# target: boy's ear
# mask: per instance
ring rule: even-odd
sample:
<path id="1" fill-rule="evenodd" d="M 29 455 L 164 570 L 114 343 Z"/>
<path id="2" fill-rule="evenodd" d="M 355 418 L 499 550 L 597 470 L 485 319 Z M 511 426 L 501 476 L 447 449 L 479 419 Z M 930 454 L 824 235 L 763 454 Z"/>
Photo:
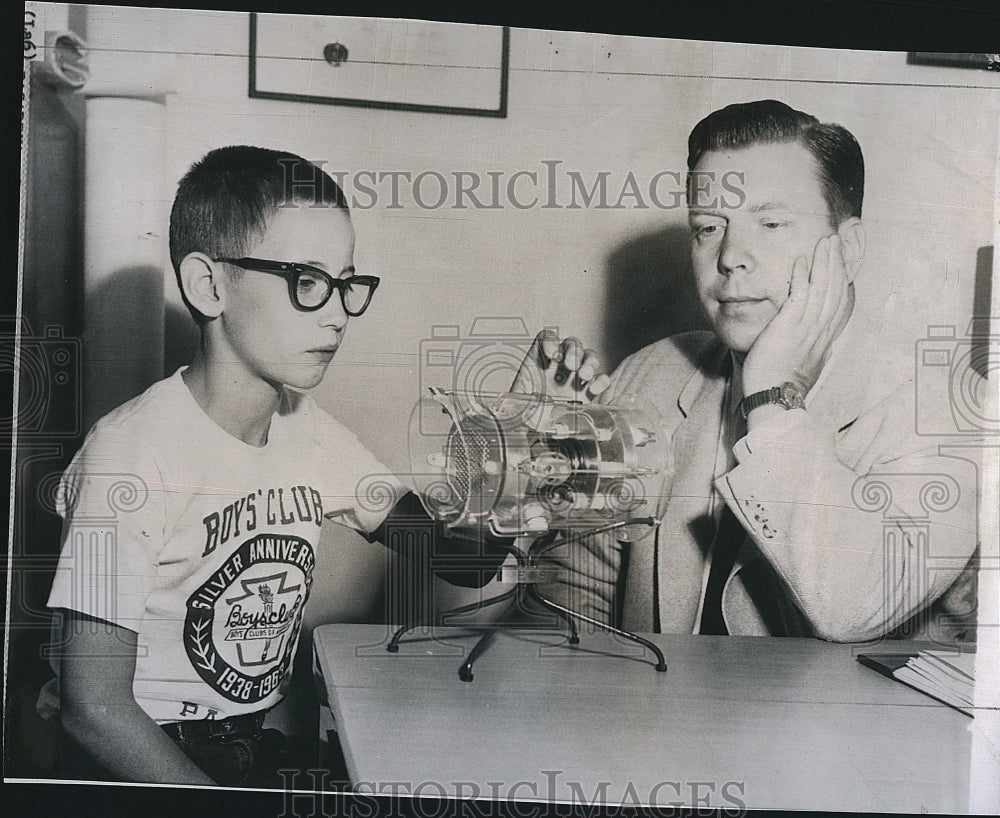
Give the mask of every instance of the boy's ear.
<path id="1" fill-rule="evenodd" d="M 180 267 L 180 280 L 186 297 L 189 303 L 202 314 L 208 318 L 218 317 L 224 309 L 225 291 L 221 267 L 214 263 L 208 255 L 194 251 L 183 258 Z"/>
<path id="2" fill-rule="evenodd" d="M 862 264 L 864 256 L 866 239 L 863 225 L 861 219 L 854 217 L 850 217 L 841 222 L 837 232 L 841 240 L 842 255 L 847 272 L 848 281 L 853 283 L 855 277 Z"/>

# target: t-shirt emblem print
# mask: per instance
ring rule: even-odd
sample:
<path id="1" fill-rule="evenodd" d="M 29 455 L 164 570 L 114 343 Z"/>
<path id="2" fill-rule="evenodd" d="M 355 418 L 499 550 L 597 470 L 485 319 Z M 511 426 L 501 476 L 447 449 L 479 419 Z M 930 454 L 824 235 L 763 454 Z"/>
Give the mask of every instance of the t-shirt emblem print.
<path id="1" fill-rule="evenodd" d="M 202 679 L 221 695 L 234 702 L 252 704 L 262 700 L 278 689 L 290 667 L 312 578 L 314 555 L 310 542 L 296 536 L 262 533 L 243 543 L 188 599 L 184 630 L 184 644 L 189 661 Z"/>

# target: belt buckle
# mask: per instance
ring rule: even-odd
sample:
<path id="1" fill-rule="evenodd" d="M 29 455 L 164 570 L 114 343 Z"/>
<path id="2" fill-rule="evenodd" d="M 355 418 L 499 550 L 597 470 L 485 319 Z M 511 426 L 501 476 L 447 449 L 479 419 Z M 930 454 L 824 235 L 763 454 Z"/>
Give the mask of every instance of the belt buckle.
<path id="1" fill-rule="evenodd" d="M 190 735 L 189 724 L 184 721 L 173 722 L 172 727 L 177 739 L 182 742 L 188 742 L 194 740 L 194 737 Z"/>
<path id="2" fill-rule="evenodd" d="M 211 737 L 228 737 L 233 735 L 238 732 L 237 726 L 231 719 L 227 719 L 217 722 L 210 723 L 209 733 Z"/>

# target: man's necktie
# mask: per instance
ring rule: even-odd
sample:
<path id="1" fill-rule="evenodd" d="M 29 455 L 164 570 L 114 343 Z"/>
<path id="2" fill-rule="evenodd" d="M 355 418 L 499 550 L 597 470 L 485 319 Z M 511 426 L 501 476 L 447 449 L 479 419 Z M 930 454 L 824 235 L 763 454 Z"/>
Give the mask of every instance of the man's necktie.
<path id="1" fill-rule="evenodd" d="M 722 591 L 735 562 L 737 554 L 746 536 L 746 532 L 729 507 L 725 506 L 722 512 L 713 547 L 712 560 L 703 607 L 700 629 L 701 634 L 710 634 L 727 635 L 728 631 L 722 618 Z"/>

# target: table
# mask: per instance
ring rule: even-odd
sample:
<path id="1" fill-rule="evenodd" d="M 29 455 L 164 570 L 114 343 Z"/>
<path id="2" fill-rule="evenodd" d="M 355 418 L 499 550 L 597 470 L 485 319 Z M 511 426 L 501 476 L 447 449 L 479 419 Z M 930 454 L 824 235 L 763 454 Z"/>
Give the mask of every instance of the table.
<path id="1" fill-rule="evenodd" d="M 969 810 L 970 718 L 858 664 L 854 656 L 864 648 L 809 639 L 670 635 L 649 636 L 666 654 L 668 673 L 654 672 L 650 653 L 600 632 L 581 632 L 581 643 L 571 647 L 562 633 L 536 630 L 504 630 L 477 663 L 474 682 L 460 682 L 456 669 L 480 632 L 446 627 L 406 638 L 395 655 L 384 651 L 392 628 L 375 625 L 325 625 L 314 631 L 316 669 L 334 714 L 353 787 L 360 792 L 438 797 L 443 795 L 615 805 L 649 804 L 773 809 L 958 813 Z M 879 652 L 909 647 L 900 643 Z"/>

